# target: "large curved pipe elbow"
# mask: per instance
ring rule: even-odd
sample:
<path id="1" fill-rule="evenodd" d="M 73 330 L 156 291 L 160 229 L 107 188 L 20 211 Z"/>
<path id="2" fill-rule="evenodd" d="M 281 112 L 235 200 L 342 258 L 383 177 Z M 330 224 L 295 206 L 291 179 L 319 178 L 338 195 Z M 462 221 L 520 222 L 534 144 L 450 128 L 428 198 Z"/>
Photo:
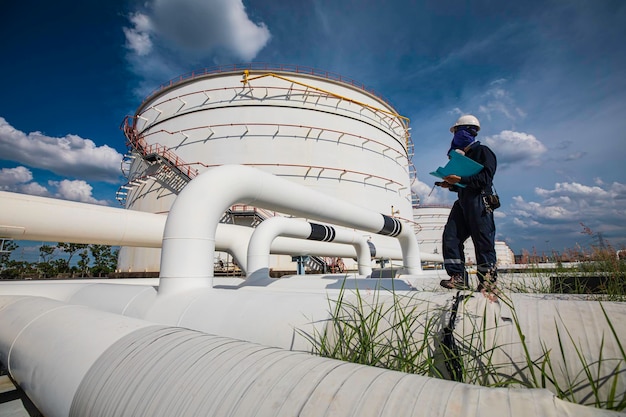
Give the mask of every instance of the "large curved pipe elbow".
<path id="1" fill-rule="evenodd" d="M 249 242 L 247 259 L 248 271 L 246 284 L 265 282 L 269 277 L 269 273 L 271 245 L 275 238 L 282 236 L 318 241 L 348 244 L 354 246 L 357 256 L 358 271 L 360 275 L 367 276 L 371 275 L 371 255 L 367 240 L 356 232 L 337 228 L 330 226 L 311 223 L 303 220 L 281 217 L 274 217 L 264 221 L 255 229 Z"/>
<path id="2" fill-rule="evenodd" d="M 0 212 L 0 236 L 21 240 L 112 245 L 157 248 L 162 246 L 163 233 L 167 219 L 166 215 L 149 213 L 45 197 L 41 197 L 9 192 L 0 191 L 0 198 L 2 205 Z M 342 244 L 321 242 L 284 237 L 277 237 L 272 245 L 272 254 L 314 254 L 320 256 L 359 257 L 351 247 Z M 220 223 L 216 229 L 215 242 L 215 250 L 229 252 L 243 271 L 247 271 L 247 251 L 248 243 L 254 229 L 249 227 Z M 376 249 L 376 256 L 397 260 L 402 258 L 402 249 L 397 238 L 376 234 L 369 237 Z M 420 260 L 442 262 L 441 254 L 420 253 Z M 55 216 L 55 222 L 48 221 L 50 212 Z M 407 235 L 409 239 L 405 245 L 412 245 L 411 237 Z M 404 233 L 411 228 L 403 228 Z"/>
<path id="3" fill-rule="evenodd" d="M 168 294 L 200 287 L 212 287 L 214 270 L 213 261 L 216 228 L 222 214 L 227 208 L 236 203 L 246 204 L 369 232 L 398 237 L 403 255 L 403 272 L 410 274 L 421 274 L 419 247 L 414 234 L 398 220 L 310 189 L 290 181 L 250 167 L 235 165 L 224 165 L 208 170 L 191 181 L 182 191 L 172 205 L 165 227 L 160 272 L 160 294 Z"/>

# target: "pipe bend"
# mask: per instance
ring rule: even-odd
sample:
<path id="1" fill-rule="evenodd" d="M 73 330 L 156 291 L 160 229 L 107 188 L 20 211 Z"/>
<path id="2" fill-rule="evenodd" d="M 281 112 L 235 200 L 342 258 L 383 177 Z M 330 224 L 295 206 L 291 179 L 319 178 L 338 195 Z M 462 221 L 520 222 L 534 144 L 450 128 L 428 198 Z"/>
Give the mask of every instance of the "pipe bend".
<path id="1" fill-rule="evenodd" d="M 404 272 L 416 275 L 421 272 L 419 247 L 415 236 L 409 227 L 403 227 L 400 221 L 340 199 L 335 198 L 293 182 L 251 167 L 236 165 L 223 165 L 208 170 L 192 180 L 177 197 L 172 206 L 164 230 L 159 294 L 170 294 L 202 287 L 213 287 L 213 259 L 216 229 L 224 210 L 236 203 L 248 204 L 271 210 L 374 233 L 397 236 L 402 248 Z"/>
<path id="2" fill-rule="evenodd" d="M 311 241 L 332 242 L 352 245 L 355 250 L 360 275 L 367 276 L 372 274 L 370 249 L 367 240 L 361 235 L 355 231 L 342 229 L 327 225 L 314 224 L 303 220 L 283 217 L 274 217 L 264 221 L 255 229 L 249 242 L 247 262 L 248 266 L 248 272 L 246 285 L 268 282 L 269 278 L 268 274 L 270 262 L 270 254 L 272 242 L 279 236 L 311 240 Z"/>

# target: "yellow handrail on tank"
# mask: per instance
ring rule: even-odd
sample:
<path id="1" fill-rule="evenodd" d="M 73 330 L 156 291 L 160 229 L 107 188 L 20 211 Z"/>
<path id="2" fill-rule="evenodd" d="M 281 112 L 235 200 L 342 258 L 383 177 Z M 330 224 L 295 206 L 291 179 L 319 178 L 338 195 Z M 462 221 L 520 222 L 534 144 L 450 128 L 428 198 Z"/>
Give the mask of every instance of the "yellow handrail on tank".
<path id="1" fill-rule="evenodd" d="M 243 73 L 243 80 L 241 81 L 245 86 L 250 81 L 270 76 L 305 87 L 310 88 L 341 99 L 365 107 L 396 117 L 404 122 L 403 124 L 405 135 L 406 146 L 408 147 L 409 143 L 409 131 L 408 126 L 409 122 L 409 118 L 402 116 L 397 113 L 389 111 L 364 103 L 358 101 L 323 89 L 284 77 L 275 73 L 268 72 L 254 77 L 250 77 L 250 71 L 246 68 Z"/>

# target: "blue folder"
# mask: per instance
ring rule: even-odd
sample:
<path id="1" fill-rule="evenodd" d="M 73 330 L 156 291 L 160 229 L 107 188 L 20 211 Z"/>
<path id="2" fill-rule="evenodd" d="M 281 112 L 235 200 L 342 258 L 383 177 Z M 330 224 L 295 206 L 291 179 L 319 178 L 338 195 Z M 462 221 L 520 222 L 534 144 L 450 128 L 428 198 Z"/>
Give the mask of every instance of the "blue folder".
<path id="1" fill-rule="evenodd" d="M 436 170 L 430 173 L 432 175 L 442 179 L 449 175 L 457 175 L 463 177 L 474 175 L 481 171 L 484 166 L 471 159 L 453 150 L 447 154 L 450 158 L 445 167 L 440 167 Z M 465 185 L 458 183 L 454 185 L 464 188 Z"/>

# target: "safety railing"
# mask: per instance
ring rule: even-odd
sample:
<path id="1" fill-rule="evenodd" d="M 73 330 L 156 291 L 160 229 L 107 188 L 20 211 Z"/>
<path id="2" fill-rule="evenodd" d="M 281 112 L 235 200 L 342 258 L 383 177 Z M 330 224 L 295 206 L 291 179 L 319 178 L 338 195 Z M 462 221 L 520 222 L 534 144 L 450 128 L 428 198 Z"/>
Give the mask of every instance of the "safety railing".
<path id="1" fill-rule="evenodd" d="M 244 70 L 255 71 L 264 71 L 285 72 L 299 74 L 310 75 L 346 84 L 362 90 L 379 98 L 389 105 L 393 107 L 390 101 L 372 89 L 368 88 L 363 84 L 351 78 L 343 76 L 339 74 L 310 67 L 298 65 L 262 63 L 248 63 L 246 64 L 238 64 L 214 66 L 192 71 L 178 76 L 161 85 L 154 90 L 143 100 L 142 104 L 146 103 L 152 96 L 163 90 L 180 83 L 209 75 L 224 73 L 244 71 Z"/>
<path id="2" fill-rule="evenodd" d="M 327 98 L 332 97 L 341 101 L 350 102 L 358 105 L 369 110 L 378 117 L 380 123 L 393 130 L 400 129 L 403 135 L 407 146 L 410 141 L 410 136 L 409 119 L 398 114 L 394 111 L 383 109 L 346 97 L 337 94 L 330 91 L 323 90 L 317 87 L 291 80 L 272 73 L 268 73 L 254 78 L 255 79 L 265 76 L 274 76 L 289 81 L 292 86 L 286 87 L 257 85 L 253 87 L 248 84 L 246 84 L 250 91 L 259 90 L 265 90 L 265 95 L 259 99 L 267 99 L 270 90 L 275 90 L 286 95 L 291 103 L 297 95 L 303 96 L 303 103 L 306 103 L 310 96 L 316 93 L 317 99 L 314 104 L 318 104 L 321 97 Z M 199 94 L 207 97 L 203 104 L 205 104 L 213 97 L 213 93 L 218 93 L 231 90 L 242 97 L 253 96 L 252 94 L 241 94 L 241 87 L 237 86 L 230 86 L 210 89 L 205 89 L 186 93 L 173 97 L 167 97 L 160 101 L 154 102 L 148 107 L 140 107 L 136 116 L 142 118 L 151 110 L 162 113 L 159 107 L 163 107 L 173 102 L 180 102 L 181 104 L 174 114 L 176 114 L 181 111 L 192 97 Z M 297 88 L 298 85 L 305 88 Z M 145 120 L 149 120 L 148 116 Z"/>
<path id="3" fill-rule="evenodd" d="M 160 157 L 168 164 L 190 179 L 194 178 L 199 172 L 195 169 L 191 168 L 190 164 L 184 161 L 174 152 L 169 148 L 163 145 L 156 143 L 152 144 L 148 144 L 143 136 L 139 135 L 135 127 L 135 119 L 127 115 L 122 125 L 123 130 L 127 139 L 127 144 L 141 155 L 146 161 L 152 157 Z"/>
<path id="4" fill-rule="evenodd" d="M 265 219 L 277 216 L 276 212 L 252 206 L 240 204 L 232 205 L 230 209 L 233 213 L 239 213 L 252 212 L 257 213 L 261 217 Z"/>
<path id="5" fill-rule="evenodd" d="M 210 137 L 215 135 L 214 129 L 228 127 L 226 128 L 241 126 L 244 130 L 242 135 L 250 133 L 248 127 L 258 126 L 263 127 L 276 127 L 277 131 L 273 135 L 280 135 L 280 127 L 303 129 L 307 132 L 304 136 L 298 136 L 288 135 L 291 137 L 309 139 L 319 139 L 324 131 L 338 136 L 332 140 L 338 144 L 342 143 L 342 140 L 352 138 L 361 142 L 360 146 L 364 147 L 367 143 L 375 144 L 385 149 L 381 153 L 389 151 L 397 155 L 391 159 L 406 158 L 410 161 L 407 154 L 404 154 L 396 149 L 378 140 L 360 135 L 356 135 L 348 132 L 320 127 L 307 125 L 287 124 L 257 123 L 228 123 L 226 124 L 215 124 L 198 126 L 174 132 L 163 129 L 155 130 L 142 136 L 142 140 L 162 133 L 170 135 L 183 134 L 190 132 L 204 129 L 210 131 Z"/>

